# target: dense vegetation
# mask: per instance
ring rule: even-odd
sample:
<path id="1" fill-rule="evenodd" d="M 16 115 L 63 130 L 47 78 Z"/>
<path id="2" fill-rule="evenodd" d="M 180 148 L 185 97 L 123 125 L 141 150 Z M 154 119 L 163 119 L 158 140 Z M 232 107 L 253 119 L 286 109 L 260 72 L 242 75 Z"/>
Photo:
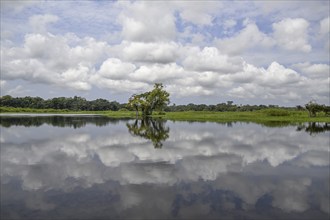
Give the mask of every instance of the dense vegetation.
<path id="1" fill-rule="evenodd" d="M 163 111 L 164 107 L 168 105 L 170 101 L 169 98 L 169 94 L 166 90 L 165 92 L 163 85 L 157 82 L 154 86 L 153 90 L 140 94 L 135 94 L 130 97 L 127 105 L 130 109 L 134 109 L 136 112 L 136 116 L 138 116 L 140 110 L 142 113 L 143 118 L 152 114 L 154 110 Z"/>
<path id="2" fill-rule="evenodd" d="M 121 104 L 116 101 L 109 101 L 105 99 L 98 99 L 89 101 L 84 98 L 75 96 L 73 98 L 59 97 L 45 100 L 39 97 L 12 97 L 8 95 L 0 97 L 0 112 L 14 112 L 57 113 L 77 113 L 82 111 L 88 113 L 102 113 L 99 111 L 121 111 L 115 116 L 119 115 L 123 116 L 132 115 L 126 110 L 134 110 L 136 113 L 136 118 L 141 111 L 143 117 L 147 115 L 152 115 L 154 110 L 160 111 L 157 114 L 164 115 L 163 111 L 170 113 L 171 112 L 185 112 L 185 115 L 177 114 L 184 118 L 188 115 L 192 116 L 191 112 L 196 112 L 197 114 L 193 114 L 194 118 L 205 115 L 208 115 L 212 117 L 218 117 L 210 113 L 215 112 L 261 112 L 263 116 L 270 117 L 292 117 L 293 111 L 296 117 L 297 116 L 301 117 L 307 115 L 308 112 L 309 117 L 324 116 L 329 116 L 330 110 L 330 106 L 320 105 L 315 102 L 310 102 L 305 105 L 305 107 L 300 106 L 292 107 L 281 107 L 274 105 L 239 105 L 233 104 L 233 101 L 228 101 L 225 103 L 220 103 L 215 105 L 195 104 L 191 103 L 187 105 L 169 105 L 169 94 L 163 88 L 162 84 L 155 84 L 154 89 L 148 92 L 140 94 L 134 94 L 128 101 L 128 103 Z"/>
<path id="3" fill-rule="evenodd" d="M 24 97 L 12 97 L 8 95 L 0 97 L 0 106 L 19 108 L 43 109 L 58 109 L 62 110 L 83 111 L 103 111 L 108 110 L 117 111 L 121 108 L 125 107 L 125 105 L 122 105 L 115 101 L 111 102 L 105 99 L 99 99 L 88 101 L 84 98 L 76 96 L 67 98 L 65 97 L 59 97 L 45 100 L 39 97 L 32 97 L 28 96 Z"/>

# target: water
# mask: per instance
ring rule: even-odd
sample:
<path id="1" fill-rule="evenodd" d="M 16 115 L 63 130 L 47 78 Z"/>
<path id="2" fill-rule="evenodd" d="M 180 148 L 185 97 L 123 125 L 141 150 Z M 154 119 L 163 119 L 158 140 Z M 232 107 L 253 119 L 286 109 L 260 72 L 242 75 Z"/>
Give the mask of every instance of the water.
<path id="1" fill-rule="evenodd" d="M 262 125 L 251 123 L 193 123 L 189 122 L 116 120 L 102 117 L 88 116 L 54 116 L 34 117 L 18 115 L 20 116 L 1 116 L 1 219 L 240 219 L 329 219 L 329 124 L 321 123 L 308 123 L 297 125 L 278 123 Z"/>

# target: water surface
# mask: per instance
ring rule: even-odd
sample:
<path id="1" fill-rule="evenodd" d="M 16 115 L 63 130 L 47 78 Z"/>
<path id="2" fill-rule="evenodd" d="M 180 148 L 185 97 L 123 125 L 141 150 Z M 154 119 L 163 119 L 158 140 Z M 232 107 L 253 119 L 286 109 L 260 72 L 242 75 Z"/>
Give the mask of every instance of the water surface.
<path id="1" fill-rule="evenodd" d="M 321 123 L 308 123 L 296 125 L 287 125 L 279 123 L 264 125 L 249 123 L 202 123 L 143 120 L 122 120 L 91 116 L 52 116 L 34 117 L 16 116 L 1 116 L 1 219 L 8 219 L 245 219 L 329 219 L 329 124 Z"/>

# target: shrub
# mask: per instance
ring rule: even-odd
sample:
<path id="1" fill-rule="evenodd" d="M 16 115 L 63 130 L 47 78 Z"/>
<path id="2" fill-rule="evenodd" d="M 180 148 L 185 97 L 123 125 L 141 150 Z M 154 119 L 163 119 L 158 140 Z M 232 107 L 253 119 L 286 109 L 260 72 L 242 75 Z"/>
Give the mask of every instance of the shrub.
<path id="1" fill-rule="evenodd" d="M 288 116 L 290 115 L 289 111 L 282 109 L 267 109 L 263 110 L 264 114 L 265 112 L 267 116 Z"/>

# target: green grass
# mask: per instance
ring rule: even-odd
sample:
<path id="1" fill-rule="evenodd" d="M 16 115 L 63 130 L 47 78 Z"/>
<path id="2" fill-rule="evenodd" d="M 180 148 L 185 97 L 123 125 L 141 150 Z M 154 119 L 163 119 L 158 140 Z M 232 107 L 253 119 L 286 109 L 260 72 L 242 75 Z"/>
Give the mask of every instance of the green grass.
<path id="1" fill-rule="evenodd" d="M 282 109 L 266 109 L 262 110 L 248 112 L 222 112 L 200 111 L 172 112 L 168 112 L 164 115 L 155 112 L 152 117 L 156 118 L 160 118 L 177 121 L 198 121 L 221 122 L 232 122 L 237 121 L 254 122 L 264 124 L 271 123 L 284 122 L 288 123 L 305 122 L 330 122 L 330 117 L 320 113 L 315 117 L 309 117 L 307 111 L 288 110 Z M 73 114 L 97 114 L 106 116 L 114 118 L 135 118 L 135 112 L 129 111 L 71 111 L 67 110 L 45 109 L 12 108 L 10 107 L 0 107 L 0 113 L 50 113 Z"/>
<path id="2" fill-rule="evenodd" d="M 269 122 L 267 121 L 274 122 L 330 122 L 330 117 L 325 116 L 321 114 L 314 118 L 309 117 L 307 112 L 301 111 L 288 111 L 288 114 L 282 115 L 280 114 L 277 116 L 271 114 L 267 111 L 263 110 L 247 112 L 203 112 L 205 111 L 197 112 L 168 112 L 163 118 L 174 120 L 182 120 L 203 121 L 226 122 L 235 121 L 239 121 L 262 122 Z"/>
<path id="3" fill-rule="evenodd" d="M 93 114 L 110 116 L 116 118 L 131 118 L 135 117 L 135 112 L 129 111 L 73 111 L 66 109 L 62 110 L 56 109 L 42 109 L 22 108 L 4 107 L 0 107 L 0 113 L 35 113 L 39 114 L 46 113 L 65 114 Z"/>

